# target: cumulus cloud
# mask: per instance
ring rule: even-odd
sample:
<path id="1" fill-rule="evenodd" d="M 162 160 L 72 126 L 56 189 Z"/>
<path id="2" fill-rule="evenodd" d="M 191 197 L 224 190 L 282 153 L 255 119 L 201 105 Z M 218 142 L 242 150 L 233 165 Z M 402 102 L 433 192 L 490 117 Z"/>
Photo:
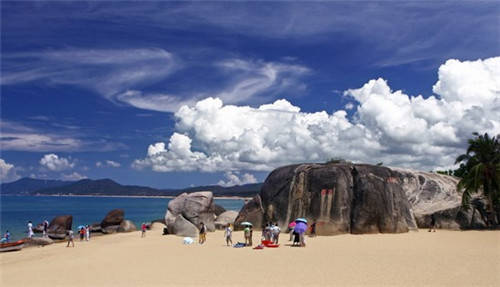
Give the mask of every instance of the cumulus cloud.
<path id="1" fill-rule="evenodd" d="M 231 186 L 242 185 L 246 184 L 257 183 L 257 179 L 251 174 L 247 173 L 241 174 L 241 176 L 239 172 L 226 172 L 224 176 L 227 180 L 226 181 L 222 180 L 218 181 L 218 185 L 223 186 L 229 187 Z"/>
<path id="2" fill-rule="evenodd" d="M 500 123 L 498 117 L 500 113 L 500 57 L 472 62 L 449 60 L 439 68 L 439 80 L 434 87 L 435 95 L 425 98 L 421 95 L 415 96 L 408 95 L 401 91 L 393 91 L 385 79 L 371 80 L 360 88 L 345 91 L 344 95 L 355 103 L 355 115 L 348 119 L 346 110 L 338 110 L 329 115 L 325 110 L 307 114 L 286 100 L 280 100 L 255 108 L 247 106 L 225 105 L 220 98 L 208 98 L 191 107 L 183 105 L 176 113 L 176 132 L 170 137 L 168 145 L 162 142 L 150 145 L 146 158 L 134 160 L 133 168 L 151 168 L 156 171 L 197 170 L 206 172 L 247 170 L 268 171 L 282 165 L 301 162 L 323 162 L 333 157 L 340 157 L 357 162 L 377 163 L 425 170 L 452 165 L 456 156 L 463 152 L 467 140 L 474 131 L 500 134 Z"/>
<path id="3" fill-rule="evenodd" d="M 71 159 L 61 157 L 61 159 L 59 156 L 55 154 L 47 154 L 42 158 L 41 158 L 39 162 L 41 166 L 51 171 L 61 171 L 70 169 L 74 168 L 76 162 L 72 162 Z"/>
<path id="4" fill-rule="evenodd" d="M 109 160 L 107 160 L 103 162 L 100 161 L 96 162 L 96 167 L 100 167 L 104 168 L 109 167 L 116 168 L 121 166 L 121 164 L 117 162 Z"/>
<path id="5" fill-rule="evenodd" d="M 64 174 L 64 172 L 61 176 L 61 180 L 66 181 L 76 181 L 84 179 L 88 178 L 87 177 L 76 172 L 75 172 L 68 174 Z"/>
<path id="6" fill-rule="evenodd" d="M 7 182 L 14 181 L 20 178 L 20 177 L 17 173 L 16 169 L 14 165 L 6 162 L 2 159 L 0 159 L 0 181 L 3 182 Z"/>

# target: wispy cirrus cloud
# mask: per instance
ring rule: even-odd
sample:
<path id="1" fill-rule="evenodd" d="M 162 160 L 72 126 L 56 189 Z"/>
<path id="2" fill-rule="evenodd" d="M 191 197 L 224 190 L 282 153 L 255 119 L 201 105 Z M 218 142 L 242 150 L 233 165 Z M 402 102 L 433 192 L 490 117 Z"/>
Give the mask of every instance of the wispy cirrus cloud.
<path id="1" fill-rule="evenodd" d="M 1 138 L 0 136 L 1 146 L 3 151 L 17 151 L 40 152 L 60 152 L 93 151 L 103 151 L 122 150 L 128 148 L 124 144 L 116 142 L 111 142 L 105 139 L 92 140 L 87 138 L 86 135 L 73 132 L 67 132 L 63 131 L 57 132 L 44 129 L 36 128 L 2 119 L 0 122 Z"/>

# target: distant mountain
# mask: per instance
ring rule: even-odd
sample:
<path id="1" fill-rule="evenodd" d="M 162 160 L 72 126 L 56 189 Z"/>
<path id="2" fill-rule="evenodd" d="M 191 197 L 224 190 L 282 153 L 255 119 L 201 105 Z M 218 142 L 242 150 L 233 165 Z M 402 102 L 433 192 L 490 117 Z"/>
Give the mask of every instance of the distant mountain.
<path id="1" fill-rule="evenodd" d="M 0 194 L 5 195 L 28 195 L 35 191 L 46 188 L 51 188 L 65 186 L 75 183 L 72 181 L 50 180 L 37 179 L 29 178 L 22 178 L 14 182 L 8 183 L 2 183 L 0 186 Z"/>
<path id="2" fill-rule="evenodd" d="M 169 195 L 164 191 L 150 187 L 121 185 L 110 179 L 98 179 L 100 180 L 83 179 L 69 185 L 49 188 L 41 189 L 31 193 L 34 195 L 92 195 L 97 196 L 101 195 L 112 196 L 162 196 Z"/>
<path id="3" fill-rule="evenodd" d="M 151 187 L 122 185 L 110 179 L 101 179 L 97 180 L 85 179 L 75 182 L 51 180 L 44 180 L 28 178 L 24 178 L 15 182 L 2 184 L 1 183 L 0 190 L 1 195 L 82 195 L 105 196 L 176 196 L 185 192 L 189 193 L 197 191 L 212 191 L 215 196 L 229 196 L 252 197 L 259 193 L 262 184 L 251 184 L 229 187 L 222 187 L 217 185 L 192 187 L 184 189 L 156 189 Z"/>

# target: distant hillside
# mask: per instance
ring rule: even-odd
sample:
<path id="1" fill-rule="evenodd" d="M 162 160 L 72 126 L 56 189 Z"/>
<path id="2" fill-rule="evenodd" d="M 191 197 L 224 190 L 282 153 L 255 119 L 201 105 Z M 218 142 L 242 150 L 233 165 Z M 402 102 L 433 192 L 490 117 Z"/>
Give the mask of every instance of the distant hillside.
<path id="1" fill-rule="evenodd" d="M 138 186 L 133 186 L 121 185 L 110 179 L 100 179 L 98 180 L 84 179 L 65 186 L 41 189 L 34 192 L 31 194 L 38 195 L 92 195 L 97 196 L 101 195 L 114 196 L 162 196 L 169 195 L 164 191 L 150 187 Z"/>
<path id="2" fill-rule="evenodd" d="M 1 184 L 0 191 L 1 195 L 82 195 L 105 196 L 176 196 L 185 192 L 189 193 L 197 191 L 212 191 L 215 196 L 229 196 L 252 197 L 259 193 L 262 184 L 250 184 L 246 185 L 229 187 L 213 186 L 201 186 L 183 189 L 158 189 L 142 186 L 134 186 L 122 185 L 110 179 L 101 179 L 97 180 L 85 179 L 79 181 L 73 182 L 50 180 L 44 180 L 27 178 L 23 178 L 15 182 L 3 184 Z"/>
<path id="3" fill-rule="evenodd" d="M 31 178 L 22 178 L 14 182 L 8 183 L 2 183 L 0 187 L 0 193 L 3 195 L 28 195 L 35 191 L 46 188 L 51 188 L 65 186 L 75 183 L 72 181 L 50 180 L 35 179 Z"/>

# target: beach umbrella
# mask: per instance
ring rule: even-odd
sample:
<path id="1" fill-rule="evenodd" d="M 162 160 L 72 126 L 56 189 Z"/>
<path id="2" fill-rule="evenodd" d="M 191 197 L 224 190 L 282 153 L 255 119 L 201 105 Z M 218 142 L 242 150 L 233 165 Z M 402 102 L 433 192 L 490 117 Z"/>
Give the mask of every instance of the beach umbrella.
<path id="1" fill-rule="evenodd" d="M 76 228 L 81 229 L 86 227 L 84 225 L 80 225 Z"/>
<path id="2" fill-rule="evenodd" d="M 290 228 L 294 228 L 296 226 L 296 222 L 290 222 L 288 226 Z"/>
<path id="3" fill-rule="evenodd" d="M 294 231 L 300 234 L 305 232 L 307 229 L 307 224 L 303 222 L 297 222 L 294 228 Z"/>
<path id="4" fill-rule="evenodd" d="M 295 221 L 296 223 L 301 222 L 306 223 L 307 225 L 308 221 L 304 218 L 297 218 Z"/>
<path id="5" fill-rule="evenodd" d="M 253 224 L 249 222 L 243 222 L 239 225 L 253 226 Z"/>

